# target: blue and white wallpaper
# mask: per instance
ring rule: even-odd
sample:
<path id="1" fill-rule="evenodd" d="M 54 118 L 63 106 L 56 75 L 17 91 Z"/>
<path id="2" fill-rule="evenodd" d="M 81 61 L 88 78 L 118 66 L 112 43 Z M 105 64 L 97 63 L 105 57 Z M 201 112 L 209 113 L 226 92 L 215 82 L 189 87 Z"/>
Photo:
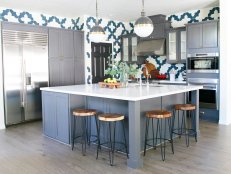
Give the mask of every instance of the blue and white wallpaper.
<path id="1" fill-rule="evenodd" d="M 120 36 L 123 35 L 128 34 L 133 32 L 133 27 L 132 23 L 128 23 L 106 19 L 99 19 L 99 25 L 104 28 L 105 34 L 106 32 L 108 42 L 113 44 L 113 58 L 117 60 L 120 60 L 121 58 L 121 41 Z M 84 18 L 85 24 L 84 22 L 85 29 L 84 27 L 85 35 L 85 50 L 86 56 L 85 63 L 87 70 L 85 72 L 87 79 L 86 79 L 89 84 L 91 81 L 91 44 L 89 38 L 89 32 L 91 28 L 95 25 L 96 20 L 94 17 L 90 16 L 84 16 Z"/>
<path id="2" fill-rule="evenodd" d="M 84 16 L 73 18 L 60 17 L 51 15 L 28 12 L 20 10 L 11 9 L 0 7 L 0 21 L 5 21 L 35 25 L 39 25 L 44 26 L 61 28 L 85 31 L 85 66 L 86 82 L 90 83 L 91 71 L 91 47 L 89 39 L 88 33 L 90 29 L 95 23 L 95 18 L 91 16 Z M 121 48 L 121 44 L 120 35 L 126 34 L 133 33 L 133 27 L 134 27 L 132 22 L 128 23 L 125 22 L 115 21 L 108 19 L 100 19 L 99 21 L 100 25 L 104 28 L 108 38 L 108 42 L 113 43 L 113 57 L 118 60 L 120 60 Z M 219 19 L 219 15 L 220 11 L 219 7 L 212 7 L 198 10 L 194 10 L 175 14 L 167 15 L 166 19 L 172 22 L 172 27 L 179 27 L 183 26 L 188 23 L 201 22 L 199 21 L 215 20 Z M 146 58 L 149 62 L 154 64 L 159 71 L 163 74 L 168 74 L 173 68 L 177 74 L 178 78 L 179 73 L 185 70 L 185 64 L 170 64 L 166 63 L 166 57 L 152 57 L 150 56 Z"/>

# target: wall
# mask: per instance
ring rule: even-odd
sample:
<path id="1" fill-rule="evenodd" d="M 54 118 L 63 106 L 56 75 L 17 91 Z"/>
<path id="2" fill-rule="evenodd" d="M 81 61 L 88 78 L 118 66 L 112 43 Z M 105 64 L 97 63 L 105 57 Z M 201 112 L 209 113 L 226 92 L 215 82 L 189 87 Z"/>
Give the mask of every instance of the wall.
<path id="1" fill-rule="evenodd" d="M 83 22 L 82 17 L 78 17 L 75 19 L 67 18 L 63 17 L 59 17 L 47 14 L 45 14 L 33 13 L 19 10 L 4 8 L 5 7 L 0 7 L 0 21 L 5 21 L 12 22 L 29 24 L 36 25 L 44 26 L 61 28 L 77 30 L 82 30 L 84 26 Z"/>
<path id="2" fill-rule="evenodd" d="M 91 16 L 86 16 L 80 17 L 73 19 L 62 17 L 58 17 L 50 15 L 44 14 L 33 13 L 16 10 L 0 7 L 0 21 L 6 21 L 22 23 L 30 24 L 35 25 L 49 26 L 61 28 L 86 31 L 85 34 L 85 72 L 86 76 L 85 79 L 87 83 L 91 83 L 91 45 L 88 36 L 90 28 L 95 25 L 95 18 Z M 133 33 L 133 23 L 128 23 L 117 21 L 113 21 L 109 19 L 99 19 L 100 24 L 104 29 L 107 35 L 108 41 L 113 44 L 113 57 L 119 60 L 121 51 L 121 41 L 119 36 L 125 34 Z M 214 7 L 212 8 L 207 8 L 199 10 L 194 10 L 175 14 L 166 16 L 166 19 L 172 22 L 172 27 L 181 27 L 188 23 L 192 23 L 196 22 L 219 19 L 219 7 Z M 185 64 L 168 64 L 165 57 L 160 57 L 156 56 L 154 57 L 150 56 L 146 58 L 157 67 L 156 68 L 161 72 L 159 73 L 167 74 L 173 69 L 177 72 L 176 77 L 178 77 L 179 73 L 185 70 Z"/>
<path id="3" fill-rule="evenodd" d="M 1 55 L 2 57 L 1 51 L 2 53 L 1 48 L 2 50 L 1 41 L 0 44 L 0 129 L 4 129 L 5 128 L 4 117 L 4 107 L 3 102 L 4 104 L 3 99 L 3 85 L 2 81 L 3 83 L 2 67 L 2 59 Z M 1 33 L 0 35 L 0 42 L 1 40 Z M 0 27 L 0 33 L 1 31 L 1 25 Z"/>
<path id="4" fill-rule="evenodd" d="M 230 60 L 231 55 L 230 51 L 231 45 L 231 40 L 227 38 L 231 38 L 230 27 L 231 29 L 230 18 L 230 8 L 229 1 L 225 0 L 220 0 L 220 4 L 221 12 L 220 17 L 221 15 L 220 26 L 220 115 L 219 122 L 220 124 L 224 124 L 226 125 L 231 124 L 231 109 L 230 105 L 231 101 L 230 95 L 231 97 L 231 75 L 230 71 L 231 63 L 231 58 Z"/>

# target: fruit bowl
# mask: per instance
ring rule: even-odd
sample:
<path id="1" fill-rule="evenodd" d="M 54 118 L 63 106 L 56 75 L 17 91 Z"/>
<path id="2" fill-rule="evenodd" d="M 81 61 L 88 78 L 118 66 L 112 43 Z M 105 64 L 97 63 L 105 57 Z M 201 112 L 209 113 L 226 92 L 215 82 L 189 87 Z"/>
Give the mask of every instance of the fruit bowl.
<path id="1" fill-rule="evenodd" d="M 101 88 L 110 88 L 111 89 L 116 88 L 120 88 L 122 86 L 121 83 L 117 82 L 111 83 L 104 82 L 100 82 L 98 83 Z"/>

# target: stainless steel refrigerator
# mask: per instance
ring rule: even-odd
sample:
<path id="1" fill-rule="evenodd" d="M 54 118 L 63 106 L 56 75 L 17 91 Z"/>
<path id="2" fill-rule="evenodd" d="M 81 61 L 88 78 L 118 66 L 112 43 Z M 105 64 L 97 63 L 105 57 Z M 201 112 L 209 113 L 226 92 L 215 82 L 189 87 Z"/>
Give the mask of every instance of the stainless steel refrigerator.
<path id="1" fill-rule="evenodd" d="M 48 35 L 43 33 L 10 30 L 6 30 L 2 29 L 2 41 L 3 63 L 4 98 L 5 116 L 5 124 L 10 125 L 19 123 L 31 120 L 40 119 L 42 115 L 41 94 L 40 87 L 48 86 Z"/>

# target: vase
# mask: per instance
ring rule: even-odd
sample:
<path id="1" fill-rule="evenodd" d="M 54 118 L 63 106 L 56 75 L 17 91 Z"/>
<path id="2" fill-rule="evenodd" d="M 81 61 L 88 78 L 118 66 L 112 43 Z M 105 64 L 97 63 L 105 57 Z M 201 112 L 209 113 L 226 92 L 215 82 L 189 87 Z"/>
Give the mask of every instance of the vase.
<path id="1" fill-rule="evenodd" d="M 122 87 L 127 87 L 128 85 L 128 74 L 126 73 L 120 73 L 120 82 Z"/>

